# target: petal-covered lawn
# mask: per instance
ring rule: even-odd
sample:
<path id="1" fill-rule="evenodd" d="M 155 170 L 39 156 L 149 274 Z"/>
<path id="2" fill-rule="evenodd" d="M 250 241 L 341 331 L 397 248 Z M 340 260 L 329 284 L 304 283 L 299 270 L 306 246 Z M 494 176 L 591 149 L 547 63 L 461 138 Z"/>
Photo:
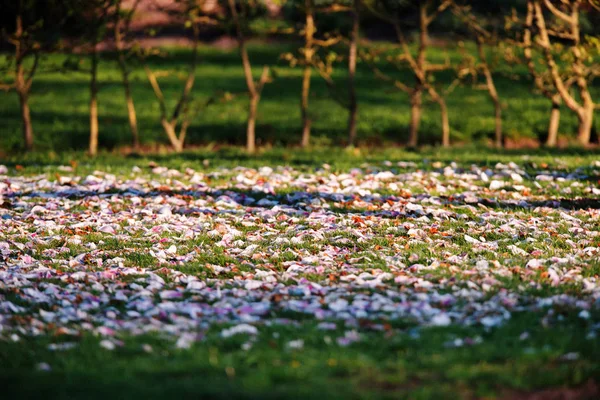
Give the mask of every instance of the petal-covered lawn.
<path id="1" fill-rule="evenodd" d="M 42 391 L 56 397 L 201 395 L 212 397 L 367 397 L 525 397 L 546 388 L 549 395 L 593 396 L 598 393 L 600 344 L 600 162 L 587 159 L 585 164 L 566 167 L 559 158 L 551 163 L 536 163 L 515 157 L 515 161 L 485 165 L 455 162 L 377 161 L 352 168 L 268 166 L 258 168 L 212 167 L 200 162 L 194 167 L 171 167 L 144 161 L 116 172 L 67 165 L 36 169 L 0 166 L 0 369 L 8 391 L 34 397 Z"/>

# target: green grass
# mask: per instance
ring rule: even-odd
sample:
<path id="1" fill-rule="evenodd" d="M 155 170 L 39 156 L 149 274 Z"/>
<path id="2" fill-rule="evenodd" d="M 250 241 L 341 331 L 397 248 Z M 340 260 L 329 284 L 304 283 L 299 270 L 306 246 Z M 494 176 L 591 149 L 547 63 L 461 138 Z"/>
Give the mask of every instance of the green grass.
<path id="1" fill-rule="evenodd" d="M 409 327 L 389 337 L 383 337 L 381 333 L 360 332 L 366 339 L 343 349 L 328 341 L 342 334 L 343 330 L 327 332 L 319 331 L 307 324 L 300 328 L 279 326 L 264 330 L 254 345 L 248 350 L 241 349 L 243 340 L 239 338 L 223 339 L 214 333 L 190 350 L 180 351 L 166 345 L 157 336 L 124 338 L 125 346 L 110 352 L 97 346 L 100 339 L 91 336 L 75 339 L 79 344 L 75 350 L 53 351 L 47 350 L 48 338 L 29 339 L 25 342 L 0 344 L 0 380 L 5 398 L 86 398 L 103 399 L 109 397 L 117 399 L 144 398 L 236 398 L 251 399 L 302 398 L 347 399 L 370 398 L 493 398 L 497 396 L 531 392 L 544 388 L 560 386 L 582 386 L 589 379 L 600 379 L 597 360 L 600 355 L 600 346 L 597 340 L 585 337 L 585 330 L 574 327 L 583 323 L 576 321 L 549 328 L 530 324 L 536 315 L 524 314 L 516 316 L 504 326 L 489 332 L 479 329 L 455 328 L 415 330 Z M 292 350 L 286 347 L 288 340 L 304 339 L 304 350 Z M 35 371 L 41 362 L 49 364 L 52 371 Z M 562 359 L 563 355 L 578 352 L 579 358 L 569 361 Z M 458 339 L 471 343 L 457 347 L 452 345 Z M 144 345 L 151 345 L 151 352 L 143 351 Z"/>
<path id="2" fill-rule="evenodd" d="M 114 174 L 130 174 L 134 165 L 144 169 L 150 162 L 156 162 L 165 167 L 183 170 L 189 168 L 208 173 L 218 172 L 219 168 L 234 168 L 240 165 L 250 168 L 285 165 L 304 171 L 313 171 L 328 164 L 333 172 L 345 171 L 355 167 L 368 166 L 375 168 L 383 168 L 382 163 L 389 161 L 395 164 L 398 161 L 414 162 L 417 168 L 427 171 L 433 170 L 435 162 L 449 163 L 456 162 L 467 170 L 473 163 L 481 167 L 492 167 L 499 163 L 515 162 L 533 171 L 545 164 L 550 168 L 563 169 L 570 172 L 580 167 L 589 168 L 591 163 L 598 160 L 598 150 L 585 150 L 576 148 L 560 149 L 528 149 L 499 151 L 478 146 L 471 146 L 447 149 L 427 147 L 416 150 L 395 148 L 379 149 L 362 149 L 348 150 L 326 147 L 318 147 L 307 150 L 296 149 L 292 151 L 282 147 L 261 150 L 255 155 L 249 155 L 240 147 L 223 146 L 216 148 L 209 146 L 178 154 L 156 154 L 123 156 L 112 152 L 101 152 L 97 158 L 91 160 L 83 151 L 42 151 L 25 154 L 14 153 L 0 156 L 0 162 L 8 166 L 25 168 L 18 172 L 25 175 L 44 173 L 55 180 L 56 174 L 65 175 L 58 167 L 69 166 L 72 161 L 76 163 L 75 173 L 84 176 L 98 170 Z M 212 187 L 219 178 L 213 178 Z"/>
<path id="3" fill-rule="evenodd" d="M 200 51 L 201 60 L 193 93 L 194 98 L 203 100 L 220 91 L 238 94 L 232 101 L 212 105 L 194 120 L 189 131 L 187 143 L 191 145 L 214 143 L 243 144 L 247 109 L 244 80 L 237 49 L 224 50 L 203 46 Z M 64 74 L 43 72 L 43 67 L 33 83 L 31 105 L 37 149 L 61 151 L 86 148 L 88 132 L 88 75 L 81 72 Z M 293 44 L 255 44 L 249 47 L 256 74 L 263 64 L 275 65 L 278 79 L 265 87 L 259 108 L 257 135 L 260 145 L 294 145 L 298 143 L 301 129 L 299 103 L 301 70 L 291 68 L 279 59 L 279 53 L 296 50 Z M 388 84 L 377 81 L 367 66 L 360 64 L 356 80 L 359 102 L 359 117 L 358 134 L 360 143 L 373 145 L 402 144 L 408 139 L 409 105 L 407 96 L 391 89 Z M 531 85 L 524 71 L 512 71 L 505 65 L 499 70 L 496 78 L 501 98 L 506 107 L 504 114 L 504 129 L 507 136 L 515 138 L 543 138 L 547 125 L 549 102 L 543 97 L 531 93 Z M 100 91 L 99 96 L 100 146 L 107 149 L 128 145 L 130 137 L 120 76 L 114 56 L 106 54 L 100 64 L 99 77 Z M 494 132 L 493 108 L 485 92 L 472 89 L 468 85 L 456 89 L 448 98 L 453 142 L 486 141 Z M 313 142 L 321 145 L 344 143 L 347 112 L 330 98 L 326 84 L 314 73 L 310 103 L 313 120 Z M 138 64 L 131 77 L 142 141 L 148 145 L 158 142 L 168 144 L 159 124 L 159 107 L 143 71 Z M 157 71 L 170 71 L 171 75 L 159 79 L 170 105 L 174 105 L 181 89 L 190 55 L 189 50 L 169 49 L 170 57 L 150 60 L 150 66 Z M 3 121 L 0 149 L 7 153 L 21 147 L 21 132 L 17 97 L 13 92 L 0 95 L 0 117 Z M 426 102 L 421 131 L 422 143 L 439 143 L 440 127 L 438 107 L 434 103 Z M 571 139 L 576 129 L 576 118 L 565 108 L 559 132 Z M 386 71 L 407 83 L 413 79 L 409 71 L 386 66 Z M 335 74 L 341 93 L 345 93 L 345 74 L 342 64 Z M 436 80 L 443 88 L 453 79 L 449 71 L 436 75 Z M 66 56 L 50 55 L 43 61 L 46 66 L 61 64 Z M 444 54 L 441 49 L 431 48 L 432 61 L 444 61 Z M 450 50 L 451 59 L 458 62 L 458 53 Z M 507 79 L 506 75 L 516 73 L 520 80 Z"/>
<path id="4" fill-rule="evenodd" d="M 187 350 L 176 350 L 172 338 L 151 336 L 117 336 L 124 344 L 111 352 L 100 347 L 101 337 L 60 335 L 49 332 L 36 337 L 21 336 L 20 342 L 11 342 L 9 336 L 0 341 L 0 385 L 3 398 L 93 399 L 170 398 L 274 399 L 287 398 L 359 399 L 508 398 L 549 390 L 584 387 L 587 382 L 600 382 L 600 343 L 590 327 L 598 321 L 598 307 L 592 309 L 590 319 L 580 318 L 572 309 L 556 307 L 552 312 L 515 312 L 503 326 L 488 329 L 481 326 L 434 328 L 419 326 L 411 318 L 389 321 L 390 331 L 378 331 L 366 321 L 358 328 L 338 322 L 335 331 L 316 330 L 315 322 L 308 314 L 274 311 L 273 317 L 289 318 L 300 325 L 262 325 L 255 341 L 242 334 L 225 340 L 218 335 L 223 326 L 212 326 L 204 339 Z M 93 161 L 80 152 L 44 152 L 3 157 L 0 163 L 9 166 L 9 175 L 30 176 L 41 174 L 52 180 L 58 175 L 84 177 L 96 170 L 114 174 L 123 180 L 146 177 L 168 185 L 167 177 L 152 174 L 147 166 L 150 161 L 182 171 L 189 167 L 212 178 L 211 187 L 232 188 L 237 172 L 224 168 L 290 165 L 300 171 L 313 172 L 328 163 L 333 171 L 390 169 L 402 172 L 396 161 L 415 161 L 416 168 L 431 173 L 454 161 L 467 171 L 472 164 L 490 168 L 499 162 L 520 164 L 531 176 L 543 169 L 587 172 L 592 186 L 600 178 L 600 168 L 590 166 L 600 159 L 598 151 L 569 150 L 508 151 L 502 154 L 480 147 L 445 149 L 425 148 L 414 152 L 400 149 L 350 151 L 320 147 L 308 151 L 267 148 L 254 157 L 235 147 L 204 148 L 175 155 L 123 157 L 106 152 Z M 453 279 L 460 288 L 473 283 L 481 286 L 489 276 L 467 273 L 477 259 L 492 260 L 490 254 L 474 252 L 463 234 L 499 241 L 498 260 L 508 274 L 494 277 L 500 282 L 485 294 L 492 297 L 501 290 L 543 298 L 566 293 L 579 299 L 586 295 L 579 281 L 554 287 L 540 271 L 524 268 L 527 258 L 512 256 L 505 248 L 510 245 L 533 250 L 523 239 L 535 236 L 534 247 L 544 245 L 545 256 L 566 256 L 572 251 L 564 242 L 574 236 L 555 208 L 548 213 L 531 209 L 490 207 L 494 211 L 506 212 L 516 219 L 545 218 L 556 223 L 556 231 L 523 230 L 523 236 L 495 232 L 480 224 L 481 214 L 463 206 L 451 209 L 464 217 L 439 222 L 439 233 L 429 232 L 429 238 L 446 241 L 442 249 L 423 243 L 412 243 L 403 224 L 415 218 L 381 219 L 362 231 L 368 239 L 355 245 L 340 240 L 355 239 L 341 228 L 323 231 L 324 239 L 310 238 L 300 244 L 276 245 L 269 239 L 254 242 L 266 256 L 254 261 L 258 269 L 284 271 L 283 263 L 317 253 L 329 245 L 352 251 L 352 257 L 370 257 L 348 266 L 360 272 L 388 268 L 387 257 L 417 255 L 409 264 L 442 260 L 442 254 L 468 255 L 470 264 L 417 271 L 411 274 L 431 282 Z M 170 284 L 177 285 L 159 270 L 166 267 L 207 280 L 207 285 L 255 272 L 242 256 L 227 254 L 213 244 L 220 239 L 204 234 L 180 243 L 180 232 L 163 232 L 147 236 L 139 231 L 124 239 L 103 233 L 89 232 L 81 235 L 83 244 L 95 243 L 105 259 L 122 257 L 126 266 L 152 269 Z M 56 270 L 69 271 L 68 260 L 88 250 L 59 239 L 44 242 L 47 231 L 41 230 L 41 242 L 25 252 L 65 248 L 65 253 L 40 257 Z M 179 254 L 198 251 L 193 261 L 180 265 L 159 264 L 147 251 L 160 238 L 177 245 Z M 538 189 L 529 178 L 522 184 L 531 190 L 534 198 L 570 200 L 559 190 L 573 183 L 542 183 Z M 339 219 L 351 219 L 352 214 L 365 216 L 370 211 L 356 206 L 327 201 Z M 582 258 L 567 267 L 582 268 L 584 278 L 600 276 L 600 262 Z M 60 200 L 73 206 L 71 211 L 86 218 L 100 210 L 75 198 Z M 363 339 L 347 347 L 338 346 L 335 339 L 356 328 Z M 270 225 L 282 238 L 294 236 L 294 226 L 278 220 Z M 578 217 L 591 232 L 600 230 L 598 220 L 587 214 Z M 247 236 L 264 231 L 266 223 L 255 226 L 233 225 Z M 9 234 L 14 242 L 27 242 L 35 227 Z M 19 295 L 0 287 L 0 298 L 21 306 Z M 49 343 L 78 342 L 74 350 L 51 351 Z M 301 277 L 316 283 L 329 279 L 329 270 L 324 274 L 306 273 Z M 281 186 L 272 197 L 282 201 L 294 188 Z M 597 198 L 574 187 L 571 196 L 593 201 Z M 218 275 L 207 264 L 237 267 Z M 138 280 L 142 275 L 118 276 L 123 286 Z M 303 350 L 288 349 L 287 342 L 304 339 Z M 77 161 L 75 172 L 64 172 L 59 167 Z M 487 221 L 495 228 L 506 221 L 492 218 Z M 500 199 L 510 199 L 510 192 L 492 194 Z M 40 363 L 48 363 L 50 371 L 39 370 Z M 416 193 L 424 189 L 418 184 L 410 189 Z M 295 226 L 308 224 L 301 216 Z M 60 286 L 69 282 L 46 280 Z M 459 187 L 446 195 L 465 191 Z M 115 206 L 127 208 L 129 200 Z M 132 174 L 134 165 L 143 170 Z M 209 218 L 209 231 L 216 222 Z M 55 234 L 68 236 L 66 229 Z M 451 233 L 444 240 L 440 232 Z M 251 349 L 241 348 L 248 341 Z M 43 201 L 34 197 L 27 202 Z M 376 320 L 375 325 L 389 322 Z"/>

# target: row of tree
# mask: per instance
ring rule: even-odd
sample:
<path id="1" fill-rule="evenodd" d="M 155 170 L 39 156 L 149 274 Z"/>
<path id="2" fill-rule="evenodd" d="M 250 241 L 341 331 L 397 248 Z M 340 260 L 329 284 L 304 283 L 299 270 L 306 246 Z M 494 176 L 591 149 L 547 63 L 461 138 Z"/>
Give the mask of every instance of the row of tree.
<path id="1" fill-rule="evenodd" d="M 450 146 L 450 125 L 445 97 L 458 85 L 468 82 L 487 91 L 495 114 L 495 145 L 503 146 L 502 103 L 494 79 L 496 71 L 502 63 L 525 67 L 530 76 L 534 92 L 548 99 L 550 113 L 546 146 L 556 146 L 561 110 L 564 106 L 576 115 L 579 123 L 577 137 L 580 144 L 589 145 L 595 112 L 600 106 L 590 94 L 591 83 L 600 73 L 597 55 L 600 50 L 600 40 L 582 29 L 582 19 L 600 11 L 600 0 L 525 0 L 516 2 L 509 12 L 494 10 L 493 1 L 487 9 L 475 0 L 287 0 L 287 7 L 293 7 L 296 17 L 288 18 L 286 29 L 273 29 L 272 33 L 293 35 L 303 43 L 298 52 L 281 55 L 290 65 L 302 68 L 300 103 L 302 122 L 300 145 L 309 147 L 312 121 L 309 102 L 313 71 L 326 82 L 331 94 L 348 112 L 347 144 L 352 145 L 356 140 L 358 104 L 355 83 L 357 62 L 365 63 L 378 79 L 388 82 L 394 89 L 409 94 L 411 108 L 409 146 L 417 146 L 424 96 L 439 105 L 442 130 L 441 141 L 443 146 Z M 247 48 L 251 21 L 267 6 L 281 6 L 281 2 L 262 0 L 178 0 L 156 8 L 168 15 L 172 23 L 188 31 L 193 44 L 188 73 L 174 108 L 170 111 L 157 75 L 145 60 L 161 51 L 136 45 L 136 36 L 131 27 L 144 0 L 4 0 L 3 35 L 12 48 L 7 71 L 11 75 L 0 88 L 18 94 L 25 149 L 32 150 L 34 143 L 34 134 L 30 117 L 29 98 L 42 53 L 83 49 L 91 61 L 89 87 L 90 94 L 89 111 L 90 126 L 89 153 L 94 156 L 98 150 L 98 86 L 99 44 L 108 41 L 113 44 L 122 78 L 126 106 L 134 148 L 138 150 L 140 143 L 136 114 L 129 76 L 134 62 L 141 63 L 160 106 L 160 123 L 173 149 L 178 152 L 183 150 L 188 126 L 217 96 L 199 104 L 192 96 L 198 62 L 199 44 L 207 27 L 220 27 L 236 37 L 249 98 L 246 137 L 247 151 L 254 152 L 256 148 L 256 117 L 263 89 L 272 79 L 271 68 L 265 64 L 258 79 L 254 78 L 253 67 Z M 457 62 L 432 63 L 430 55 L 430 30 L 439 18 L 450 16 L 457 24 L 453 36 L 461 50 L 462 60 Z M 394 40 L 373 45 L 360 40 L 361 22 L 366 18 L 374 18 L 390 27 Z M 317 20 L 332 13 L 347 21 L 348 29 L 329 29 Z M 444 87 L 435 80 L 435 73 L 447 70 L 456 78 Z M 401 70 L 409 69 L 413 78 L 407 82 L 395 77 L 387 63 Z M 334 77 L 334 70 L 342 65 L 347 72 L 343 81 Z M 61 68 L 75 67 L 67 62 Z"/>

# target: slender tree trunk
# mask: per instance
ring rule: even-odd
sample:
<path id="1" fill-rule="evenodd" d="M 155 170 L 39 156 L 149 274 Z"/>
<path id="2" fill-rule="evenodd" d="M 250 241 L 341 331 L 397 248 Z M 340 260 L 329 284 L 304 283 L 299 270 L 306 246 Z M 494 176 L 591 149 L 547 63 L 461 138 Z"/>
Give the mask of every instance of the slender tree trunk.
<path id="1" fill-rule="evenodd" d="M 310 117 L 308 108 L 309 102 L 310 85 L 311 75 L 311 70 L 312 70 L 310 66 L 305 66 L 303 71 L 302 90 L 301 106 L 302 126 L 302 130 L 301 147 L 305 148 L 309 146 L 310 142 L 311 126 L 312 122 Z"/>
<path id="2" fill-rule="evenodd" d="M 594 103 L 587 103 L 583 108 L 582 112 L 579 117 L 579 121 L 578 134 L 577 138 L 579 143 L 584 146 L 589 145 L 591 136 L 591 131 L 593 126 L 594 108 Z"/>
<path id="3" fill-rule="evenodd" d="M 247 123 L 246 130 L 246 151 L 251 154 L 256 153 L 256 136 L 255 131 L 257 110 L 260 97 L 256 94 L 250 96 L 248 111 Z"/>
<path id="4" fill-rule="evenodd" d="M 558 131 L 560 120 L 560 100 L 554 99 L 552 102 L 552 106 L 548 130 L 548 134 L 546 142 L 546 146 L 551 147 L 556 147 L 558 140 Z"/>
<path id="5" fill-rule="evenodd" d="M 589 90 L 584 64 L 586 57 L 579 47 L 581 39 L 579 21 L 579 13 L 580 1 L 573 2 L 570 15 L 551 9 L 548 4 L 544 3 L 545 7 L 555 16 L 563 22 L 567 23 L 573 43 L 570 49 L 573 56 L 572 68 L 579 94 L 579 101 L 571 95 L 569 86 L 564 81 L 554 57 L 550 38 L 551 34 L 545 23 L 544 10 L 540 1 L 529 2 L 534 8 L 539 35 L 538 42 L 543 49 L 546 62 L 553 84 L 565 105 L 577 114 L 579 122 L 577 141 L 582 145 L 587 146 L 590 140 L 595 106 Z M 570 2 L 562 2 L 567 4 Z"/>
<path id="6" fill-rule="evenodd" d="M 411 116 L 410 123 L 409 140 L 408 145 L 411 147 L 416 147 L 418 144 L 418 136 L 421 119 L 422 111 L 422 89 L 418 86 L 411 94 L 410 102 L 411 106 Z"/>
<path id="7" fill-rule="evenodd" d="M 137 116 L 134 101 L 131 92 L 131 87 L 129 79 L 129 71 L 126 58 L 124 51 L 123 33 L 122 28 L 121 9 L 122 1 L 118 0 L 116 6 L 114 28 L 114 33 L 115 43 L 118 53 L 118 63 L 121 71 L 127 108 L 128 118 L 130 129 L 132 136 L 132 143 L 134 151 L 139 151 L 140 147 L 139 132 L 138 133 Z M 139 4 L 140 0 L 136 0 L 133 4 L 133 9 L 129 10 L 125 21 L 125 34 L 129 33 L 129 26 L 135 10 Z"/>
<path id="8" fill-rule="evenodd" d="M 16 24 L 15 35 L 16 39 L 15 50 L 15 88 L 19 98 L 24 146 L 26 151 L 33 151 L 33 140 L 34 136 L 30 113 L 29 102 L 29 93 L 31 85 L 31 81 L 34 71 L 32 70 L 28 80 L 26 77 L 23 62 L 26 51 L 22 48 L 23 30 L 22 18 L 21 13 L 22 2 L 19 2 L 19 12 L 16 17 Z"/>
<path id="9" fill-rule="evenodd" d="M 312 0 L 305 0 L 305 30 L 304 34 L 305 38 L 304 57 L 304 65 L 302 82 L 301 103 L 302 130 L 301 147 L 305 148 L 309 146 L 310 142 L 311 125 L 312 123 L 309 113 L 309 99 L 312 68 L 312 61 L 314 53 L 313 45 L 313 41 L 315 30 Z"/>
<path id="10" fill-rule="evenodd" d="M 573 2 L 573 10 L 571 26 L 571 30 L 575 39 L 571 51 L 574 57 L 573 68 L 573 72 L 577 78 L 576 81 L 581 101 L 580 121 L 577 138 L 579 143 L 584 146 L 590 145 L 591 131 L 593 127 L 593 122 L 595 105 L 589 90 L 588 79 L 585 75 L 585 64 L 586 56 L 580 47 L 581 38 L 579 22 L 579 2 Z"/>
<path id="11" fill-rule="evenodd" d="M 16 85 L 16 90 L 18 94 L 21 114 L 22 128 L 25 150 L 30 152 L 33 148 L 33 138 L 34 136 L 30 114 L 29 99 L 29 86 L 25 78 L 25 74 L 21 58 L 17 62 L 16 77 L 15 81 Z"/>
<path id="12" fill-rule="evenodd" d="M 246 135 L 247 141 L 246 146 L 248 153 L 253 153 L 256 151 L 256 147 L 255 128 L 257 109 L 260 98 L 257 94 L 256 96 L 251 96 L 249 104 L 249 108 L 247 126 L 247 131 Z"/>
<path id="13" fill-rule="evenodd" d="M 91 69 L 90 92 L 90 101 L 89 105 L 90 113 L 89 117 L 90 121 L 89 155 L 93 157 L 97 155 L 98 145 L 98 113 L 97 94 L 98 90 L 97 85 L 97 79 L 98 57 L 96 40 L 94 40 L 92 44 L 92 64 Z"/>
<path id="14" fill-rule="evenodd" d="M 527 0 L 527 12 L 525 20 L 525 28 L 523 36 L 524 55 L 528 69 L 534 81 L 535 86 L 552 102 L 552 106 L 548 128 L 547 137 L 545 145 L 549 147 L 556 147 L 558 139 L 558 131 L 560 120 L 560 107 L 562 100 L 560 93 L 553 93 L 558 89 L 550 90 L 546 87 L 543 77 L 536 68 L 536 64 L 533 60 L 532 53 L 532 34 L 534 19 L 536 15 L 536 11 L 532 0 Z"/>
<path id="15" fill-rule="evenodd" d="M 173 148 L 176 153 L 181 153 L 183 150 L 183 141 L 178 138 L 175 129 L 177 127 L 167 121 L 166 118 L 161 118 L 161 124 Z"/>
<path id="16" fill-rule="evenodd" d="M 129 125 L 132 136 L 133 146 L 134 150 L 139 151 L 140 145 L 137 121 L 137 116 L 133 98 L 131 94 L 131 87 L 129 79 L 129 72 L 127 68 L 125 57 L 122 53 L 120 53 L 118 59 L 121 72 L 123 85 L 127 108 Z"/>
<path id="17" fill-rule="evenodd" d="M 418 51 L 416 59 L 416 65 L 412 65 L 415 75 L 415 86 L 411 94 L 410 100 L 411 106 L 411 116 L 409 134 L 409 140 L 408 145 L 411 147 L 417 147 L 422 114 L 422 98 L 424 87 L 424 83 L 427 79 L 426 60 L 426 56 L 428 45 L 428 39 L 427 6 L 424 1 L 419 3 L 419 42 Z"/>
<path id="18" fill-rule="evenodd" d="M 503 145 L 502 116 L 502 107 L 497 90 L 496 89 L 491 72 L 487 66 L 487 61 L 484 68 L 484 74 L 486 78 L 486 83 L 490 97 L 494 105 L 495 113 L 495 133 L 494 137 L 495 141 L 495 146 L 502 149 Z"/>
<path id="19" fill-rule="evenodd" d="M 433 100 L 438 103 L 440 108 L 442 124 L 442 147 L 450 147 L 450 127 L 448 113 L 447 105 L 445 99 L 432 87 L 428 85 L 428 93 Z"/>
<path id="20" fill-rule="evenodd" d="M 132 140 L 133 148 L 136 152 L 140 150 L 140 144 L 136 112 L 134 102 L 131 93 L 130 89 L 129 82 L 125 83 L 124 81 L 125 89 L 125 94 L 128 113 L 128 117 L 130 128 L 132 135 Z"/>
<path id="21" fill-rule="evenodd" d="M 484 38 L 478 34 L 476 39 L 479 56 L 486 82 L 488 93 L 494 105 L 495 111 L 495 146 L 500 149 L 503 145 L 502 120 L 502 109 L 499 97 L 487 59 L 484 47 Z"/>
<path id="22" fill-rule="evenodd" d="M 425 67 L 427 54 L 427 50 L 429 43 L 427 13 L 427 5 L 425 1 L 421 1 L 419 4 L 419 45 L 417 57 L 417 66 L 420 71 L 426 71 Z"/>
<path id="23" fill-rule="evenodd" d="M 23 92 L 19 91 L 18 95 L 19 97 L 22 125 L 23 137 L 24 139 L 25 149 L 30 152 L 33 148 L 33 137 L 34 137 L 31 119 L 30 115 L 30 111 L 28 99 L 28 93 Z"/>
<path id="24" fill-rule="evenodd" d="M 180 97 L 171 117 L 169 125 L 172 127 L 171 132 L 166 132 L 170 138 L 176 152 L 182 152 L 184 147 L 187 130 L 191 122 L 186 110 L 190 100 L 190 96 L 195 82 L 195 74 L 198 58 L 199 34 L 199 30 L 196 25 L 193 26 L 194 40 L 192 55 L 192 59 L 189 72 Z M 183 114 L 179 135 L 178 137 L 175 131 L 178 124 L 178 118 L 183 112 Z"/>
<path id="25" fill-rule="evenodd" d="M 353 146 L 356 138 L 357 112 L 358 110 L 355 82 L 357 55 L 357 50 L 359 30 L 359 13 L 358 9 L 359 5 L 359 0 L 354 0 L 352 13 L 353 23 L 350 38 L 349 58 L 348 69 L 349 104 L 348 140 L 348 146 Z"/>
<path id="26" fill-rule="evenodd" d="M 256 149 L 255 127 L 256 115 L 260 94 L 253 79 L 251 65 L 245 43 L 245 39 L 240 20 L 235 4 L 235 0 L 228 0 L 228 5 L 236 30 L 238 45 L 242 62 L 245 78 L 250 100 L 249 109 L 249 113 L 247 122 L 246 149 L 248 153 L 254 153 Z"/>
<path id="27" fill-rule="evenodd" d="M 190 118 L 187 112 L 186 108 L 189 101 L 189 97 L 195 80 L 195 71 L 197 60 L 198 34 L 198 30 L 194 28 L 194 38 L 195 38 L 192 56 L 192 61 L 186 82 L 177 104 L 169 120 L 167 113 L 167 105 L 163 94 L 155 75 L 147 65 L 143 66 L 149 81 L 156 97 L 159 102 L 161 113 L 161 124 L 175 152 L 179 153 L 183 151 L 186 133 L 190 123 Z M 176 131 L 179 121 L 179 116 L 183 113 L 179 136 Z"/>

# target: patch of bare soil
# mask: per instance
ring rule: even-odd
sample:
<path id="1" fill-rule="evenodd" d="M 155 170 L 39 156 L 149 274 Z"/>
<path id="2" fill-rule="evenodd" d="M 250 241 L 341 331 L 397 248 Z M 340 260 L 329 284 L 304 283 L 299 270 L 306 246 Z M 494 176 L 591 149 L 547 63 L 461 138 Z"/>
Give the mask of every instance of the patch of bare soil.
<path id="1" fill-rule="evenodd" d="M 519 139 L 506 138 L 504 143 L 505 149 L 535 149 L 540 147 L 540 143 L 538 140 L 531 138 L 517 138 Z"/>

